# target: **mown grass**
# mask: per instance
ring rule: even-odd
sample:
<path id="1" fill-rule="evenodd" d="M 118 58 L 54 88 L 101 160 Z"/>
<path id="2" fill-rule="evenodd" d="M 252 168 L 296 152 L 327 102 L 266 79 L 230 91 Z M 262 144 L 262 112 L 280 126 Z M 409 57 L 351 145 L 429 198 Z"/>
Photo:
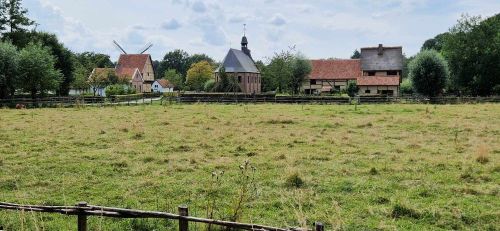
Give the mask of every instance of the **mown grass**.
<path id="1" fill-rule="evenodd" d="M 240 213 L 240 221 L 279 226 L 311 225 L 315 221 L 326 222 L 328 230 L 420 230 L 461 229 L 497 230 L 500 225 L 500 104 L 438 106 L 420 105 L 358 105 L 356 110 L 353 106 L 299 105 L 183 105 L 64 109 L 0 110 L 0 201 L 52 205 L 70 205 L 83 200 L 92 204 L 140 209 L 175 212 L 178 205 L 187 204 L 193 216 L 207 217 L 207 206 L 219 208 L 212 214 L 215 218 L 226 219 L 230 216 L 241 185 L 239 166 L 247 160 L 255 167 L 256 191 Z M 0 225 L 9 230 L 75 230 L 76 219 L 67 216 L 0 211 Z M 170 221 L 141 219 L 129 220 L 94 218 L 89 221 L 90 230 L 172 230 L 176 223 Z M 214 184 L 213 172 L 225 172 Z M 197 225 L 192 230 L 204 230 L 205 226 Z"/>

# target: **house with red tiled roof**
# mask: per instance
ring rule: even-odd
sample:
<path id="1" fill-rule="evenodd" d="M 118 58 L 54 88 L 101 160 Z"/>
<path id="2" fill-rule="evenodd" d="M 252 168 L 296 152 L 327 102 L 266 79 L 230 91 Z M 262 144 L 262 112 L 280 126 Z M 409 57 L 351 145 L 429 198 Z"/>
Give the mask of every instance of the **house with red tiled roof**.
<path id="1" fill-rule="evenodd" d="M 341 59 L 319 60 L 311 60 L 312 70 L 308 78 L 303 85 L 303 89 L 306 94 L 313 94 L 337 92 L 346 88 L 349 81 L 356 81 L 359 88 L 358 95 L 362 96 L 369 95 L 381 95 L 398 96 L 403 66 L 403 60 L 402 47 L 385 47 L 381 44 L 377 47 L 373 47 L 361 48 L 361 59 L 351 59 L 347 60 Z"/>
<path id="2" fill-rule="evenodd" d="M 149 54 L 122 54 L 119 58 L 118 62 L 115 68 L 117 76 L 124 76 L 130 79 L 132 85 L 136 90 L 138 92 L 144 93 L 148 93 L 152 92 L 152 85 L 155 79 L 152 59 Z"/>
<path id="3" fill-rule="evenodd" d="M 148 93 L 153 92 L 152 85 L 155 79 L 153 64 L 150 54 L 121 54 L 115 68 L 96 68 L 91 72 L 93 73 L 89 76 L 89 80 L 97 76 L 104 74 L 109 77 L 109 73 L 113 73 L 121 79 L 127 80 L 130 86 L 134 88 L 136 92 L 141 93 Z M 98 95 L 105 96 L 104 92 L 105 86 L 104 86 L 94 90 L 98 91 Z"/>
<path id="4" fill-rule="evenodd" d="M 348 81 L 355 81 L 361 74 L 361 63 L 359 59 L 352 59 L 348 60 L 340 59 L 330 59 L 328 60 L 311 60 L 312 70 L 307 81 L 303 84 L 303 89 L 306 94 L 313 94 L 337 91 L 339 91 L 346 88 Z"/>

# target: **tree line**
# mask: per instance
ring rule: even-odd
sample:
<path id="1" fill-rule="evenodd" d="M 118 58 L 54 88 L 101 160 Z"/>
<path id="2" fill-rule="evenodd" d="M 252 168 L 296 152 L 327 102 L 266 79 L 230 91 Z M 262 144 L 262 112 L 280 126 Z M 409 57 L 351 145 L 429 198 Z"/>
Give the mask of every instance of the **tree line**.
<path id="1" fill-rule="evenodd" d="M 444 93 L 458 95 L 485 96 L 496 95 L 500 95 L 500 13 L 484 20 L 480 17 L 472 17 L 465 14 L 448 32 L 440 34 L 424 42 L 420 53 L 415 56 L 405 60 L 405 65 L 408 72 L 408 78 L 404 80 L 401 88 L 404 93 L 416 93 L 429 96 L 436 96 Z"/>

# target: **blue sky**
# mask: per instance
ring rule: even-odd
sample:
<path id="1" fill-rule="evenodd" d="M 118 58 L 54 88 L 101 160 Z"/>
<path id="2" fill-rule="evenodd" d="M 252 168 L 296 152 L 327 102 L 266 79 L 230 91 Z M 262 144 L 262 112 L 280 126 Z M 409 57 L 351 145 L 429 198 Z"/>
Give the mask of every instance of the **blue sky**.
<path id="1" fill-rule="evenodd" d="M 293 45 L 309 58 L 348 58 L 356 48 L 380 44 L 403 47 L 406 54 L 411 55 L 416 54 L 425 40 L 448 30 L 462 14 L 490 16 L 500 12 L 500 0 L 312 0 L 306 1 L 300 0 L 166 0 L 24 0 L 23 4 L 29 11 L 30 17 L 37 21 L 39 30 L 56 33 L 64 44 L 75 52 L 91 51 L 109 54 L 115 60 L 119 53 L 112 44 L 112 40 L 116 40 L 130 53 L 136 52 L 149 41 L 155 45 L 150 51 L 154 59 L 161 59 L 165 53 L 174 49 L 183 49 L 190 53 L 205 53 L 219 61 L 223 59 L 229 47 L 238 48 L 243 31 L 243 24 L 247 23 L 247 35 L 254 58 L 265 60 L 274 54 Z"/>

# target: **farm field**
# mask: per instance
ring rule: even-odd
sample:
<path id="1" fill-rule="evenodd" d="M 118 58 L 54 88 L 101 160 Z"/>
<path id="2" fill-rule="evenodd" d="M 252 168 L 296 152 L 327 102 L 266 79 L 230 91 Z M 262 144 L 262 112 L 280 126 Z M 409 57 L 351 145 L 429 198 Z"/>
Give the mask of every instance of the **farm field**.
<path id="1" fill-rule="evenodd" d="M 192 216 L 207 217 L 207 206 L 213 208 L 213 218 L 226 220 L 237 216 L 239 221 L 280 227 L 310 225 L 315 221 L 325 222 L 328 230 L 439 230 L 460 229 L 499 230 L 500 223 L 500 104 L 462 105 L 368 105 L 355 106 L 343 105 L 231 105 L 195 104 L 191 105 L 144 105 L 125 107 L 16 110 L 0 109 L 0 201 L 26 204 L 71 205 L 83 200 L 95 205 L 175 212 L 178 205 L 187 204 Z M 0 225 L 9 230 L 76 230 L 76 218 L 67 216 L 0 211 Z M 173 230 L 177 223 L 163 220 L 120 220 L 119 219 L 89 218 L 89 230 Z M 251 176 L 248 180 L 242 177 L 240 167 L 247 161 L 256 168 L 243 171 Z M 234 216 L 237 202 L 242 197 L 244 202 L 242 209 Z M 205 230 L 205 225 L 193 226 L 193 230 Z"/>

